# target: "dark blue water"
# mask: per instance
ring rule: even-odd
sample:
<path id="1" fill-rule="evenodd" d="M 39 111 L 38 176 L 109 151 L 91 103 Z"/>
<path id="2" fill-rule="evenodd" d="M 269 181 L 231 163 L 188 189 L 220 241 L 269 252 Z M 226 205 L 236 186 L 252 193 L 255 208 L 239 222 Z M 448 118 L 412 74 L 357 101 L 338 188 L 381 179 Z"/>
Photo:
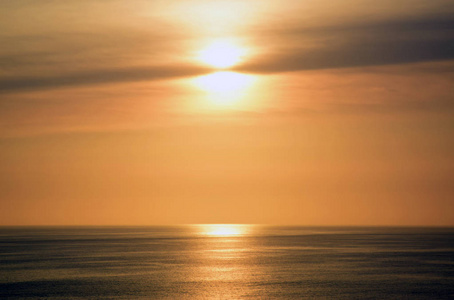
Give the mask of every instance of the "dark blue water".
<path id="1" fill-rule="evenodd" d="M 198 226 L 175 226 L 171 227 L 148 227 L 0 228 L 0 298 L 95 299 L 272 299 L 454 299 L 454 228 L 334 228 L 282 227 L 250 226 L 222 227 Z"/>

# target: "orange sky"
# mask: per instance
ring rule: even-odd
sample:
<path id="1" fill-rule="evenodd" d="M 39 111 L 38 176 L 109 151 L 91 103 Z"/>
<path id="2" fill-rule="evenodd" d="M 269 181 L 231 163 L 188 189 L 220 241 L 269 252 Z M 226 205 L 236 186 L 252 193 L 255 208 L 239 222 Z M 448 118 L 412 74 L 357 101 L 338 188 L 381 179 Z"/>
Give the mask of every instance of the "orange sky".
<path id="1" fill-rule="evenodd" d="M 186 223 L 247 223 L 325 225 L 454 225 L 454 34 L 454 5 L 452 1 L 428 0 L 375 1 L 367 0 L 329 1 L 150 1 L 27 1 L 1 2 L 0 74 L 0 225 L 142 225 Z"/>

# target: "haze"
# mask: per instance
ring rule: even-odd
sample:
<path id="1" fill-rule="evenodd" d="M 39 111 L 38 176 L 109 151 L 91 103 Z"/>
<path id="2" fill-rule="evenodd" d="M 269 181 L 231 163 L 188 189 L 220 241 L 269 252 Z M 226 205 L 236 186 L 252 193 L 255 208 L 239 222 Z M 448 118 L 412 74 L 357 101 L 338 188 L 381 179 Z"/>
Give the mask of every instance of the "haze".
<path id="1" fill-rule="evenodd" d="M 200 223 L 228 223 L 322 225 L 454 225 L 454 2 L 447 0 L 411 0 L 279 1 L 275 0 L 217 1 L 199 0 L 171 1 L 43 1 L 0 1 L 0 225 L 142 225 Z"/>

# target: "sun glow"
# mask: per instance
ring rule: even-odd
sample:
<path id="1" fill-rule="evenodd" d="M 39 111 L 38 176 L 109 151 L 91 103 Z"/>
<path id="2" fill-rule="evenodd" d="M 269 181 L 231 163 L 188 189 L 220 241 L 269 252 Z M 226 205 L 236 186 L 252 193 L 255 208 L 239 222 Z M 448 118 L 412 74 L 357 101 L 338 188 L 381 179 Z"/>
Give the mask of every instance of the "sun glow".
<path id="1" fill-rule="evenodd" d="M 243 57 L 246 53 L 245 49 L 241 47 L 233 41 L 228 39 L 220 39 L 214 41 L 207 47 L 198 53 L 198 60 L 213 67 L 222 69 L 231 67 L 241 61 Z"/>
<path id="2" fill-rule="evenodd" d="M 237 92 L 249 86 L 253 79 L 252 76 L 239 73 L 231 72 L 217 72 L 207 75 L 201 76 L 195 79 L 195 82 L 198 87 L 206 91 L 210 92 L 219 93 L 232 92 Z"/>
<path id="3" fill-rule="evenodd" d="M 235 103 L 241 99 L 246 93 L 248 89 L 254 81 L 254 76 L 239 73 L 223 71 L 195 78 L 193 82 L 195 86 L 207 93 L 210 102 L 222 105 L 230 105 Z"/>

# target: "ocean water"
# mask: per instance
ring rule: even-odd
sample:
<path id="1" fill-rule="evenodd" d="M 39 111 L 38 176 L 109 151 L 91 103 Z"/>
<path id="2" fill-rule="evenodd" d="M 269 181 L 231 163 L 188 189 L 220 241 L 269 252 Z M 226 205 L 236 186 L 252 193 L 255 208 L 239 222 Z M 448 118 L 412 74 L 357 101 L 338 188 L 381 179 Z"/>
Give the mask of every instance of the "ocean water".
<path id="1" fill-rule="evenodd" d="M 454 228 L 388 228 L 280 227 L 249 225 L 187 225 L 183 226 L 151 227 L 0 227 L 0 299 L 30 298 L 35 299 L 322 299 L 454 299 Z"/>

